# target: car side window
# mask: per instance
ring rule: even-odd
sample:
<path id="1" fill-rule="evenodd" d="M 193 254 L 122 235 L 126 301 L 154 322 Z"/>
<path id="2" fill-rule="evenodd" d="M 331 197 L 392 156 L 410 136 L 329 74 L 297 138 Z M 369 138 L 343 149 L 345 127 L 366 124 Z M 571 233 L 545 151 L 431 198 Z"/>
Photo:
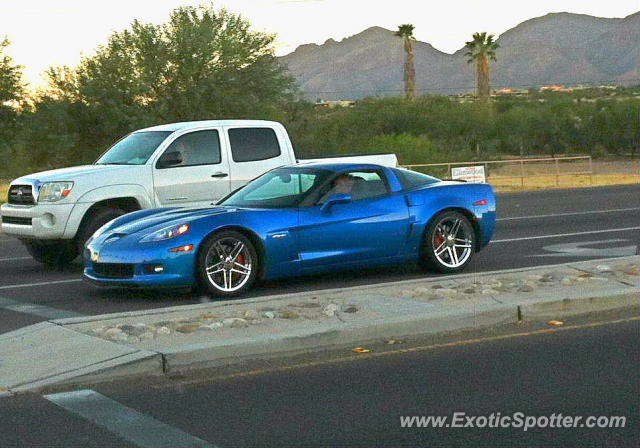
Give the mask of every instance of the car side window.
<path id="1" fill-rule="evenodd" d="M 288 196 L 300 195 L 308 191 L 314 184 L 317 174 L 305 173 L 298 173 L 294 174 L 284 174 L 280 176 L 273 177 L 270 181 L 244 196 L 246 200 L 264 200 Z"/>
<path id="2" fill-rule="evenodd" d="M 339 174 L 325 188 L 318 201 L 319 204 L 323 203 L 331 196 L 338 194 L 349 194 L 354 201 L 383 195 L 388 193 L 389 189 L 386 181 L 382 173 L 378 171 L 353 171 Z"/>
<path id="3" fill-rule="evenodd" d="M 437 183 L 439 179 L 428 175 L 417 172 L 404 169 L 392 168 L 397 177 L 402 185 L 403 189 L 407 190 L 426 185 L 433 183 Z"/>
<path id="4" fill-rule="evenodd" d="M 180 136 L 170 144 L 164 152 L 163 157 L 173 153 L 181 162 L 172 164 L 172 167 L 180 167 L 217 164 L 221 162 L 221 153 L 219 135 L 218 130 L 204 130 L 193 132 Z"/>
<path id="5" fill-rule="evenodd" d="M 282 152 L 275 131 L 270 128 L 231 128 L 228 132 L 232 156 L 234 162 L 247 162 L 264 160 L 279 156 Z"/>

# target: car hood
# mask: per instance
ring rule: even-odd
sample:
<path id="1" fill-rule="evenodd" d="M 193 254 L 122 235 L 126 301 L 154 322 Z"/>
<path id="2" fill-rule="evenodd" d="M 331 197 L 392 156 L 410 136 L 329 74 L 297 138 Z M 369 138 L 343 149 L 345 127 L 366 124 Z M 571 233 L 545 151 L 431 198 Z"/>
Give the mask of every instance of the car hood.
<path id="1" fill-rule="evenodd" d="M 74 181 L 89 176 L 118 176 L 119 179 L 121 173 L 126 172 L 138 171 L 145 165 L 83 165 L 78 166 L 39 172 L 27 175 L 13 181 L 12 183 L 29 182 L 36 182 L 41 183 L 55 181 Z"/>
<path id="2" fill-rule="evenodd" d="M 107 233 L 111 234 L 116 233 L 129 235 L 141 232 L 150 233 L 157 230 L 174 225 L 180 225 L 186 223 L 191 223 L 197 220 L 227 213 L 238 212 L 238 207 L 215 207 L 213 208 L 187 208 L 157 209 L 156 213 L 150 214 L 146 213 L 143 217 L 120 224 L 116 221 Z M 127 218 L 126 214 L 123 218 Z"/>

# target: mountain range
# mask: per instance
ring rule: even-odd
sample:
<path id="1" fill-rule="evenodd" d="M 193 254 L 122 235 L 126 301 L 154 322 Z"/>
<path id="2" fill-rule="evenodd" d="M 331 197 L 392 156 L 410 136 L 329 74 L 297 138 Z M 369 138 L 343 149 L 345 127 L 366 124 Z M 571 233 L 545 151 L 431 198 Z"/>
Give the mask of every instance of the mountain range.
<path id="1" fill-rule="evenodd" d="M 498 39 L 497 61 L 491 64 L 491 84 L 493 88 L 509 87 L 518 89 L 553 84 L 571 85 L 584 84 L 640 84 L 640 11 L 624 18 L 603 18 L 571 13 L 552 13 L 525 21 L 501 34 Z M 304 44 L 291 53 L 280 58 L 295 78 L 307 98 L 315 100 L 355 99 L 370 96 L 403 95 L 403 64 L 405 56 L 401 40 L 393 31 L 375 26 L 340 41 L 329 39 L 323 44 Z M 438 50 L 428 43 L 415 40 L 416 86 L 419 94 L 430 93 L 450 94 L 472 92 L 475 86 L 475 70 L 473 64 L 468 65 L 464 47 L 451 55 Z"/>

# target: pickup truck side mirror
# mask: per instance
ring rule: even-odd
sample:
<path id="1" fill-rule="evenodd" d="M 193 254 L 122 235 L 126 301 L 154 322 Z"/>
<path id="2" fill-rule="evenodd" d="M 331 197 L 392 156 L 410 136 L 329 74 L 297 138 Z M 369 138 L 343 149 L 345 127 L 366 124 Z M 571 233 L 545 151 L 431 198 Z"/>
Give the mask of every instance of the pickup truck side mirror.
<path id="1" fill-rule="evenodd" d="M 171 152 L 167 152 L 162 155 L 159 159 L 157 163 L 157 168 L 165 168 L 181 164 L 183 160 L 182 159 L 182 154 L 178 151 Z"/>
<path id="2" fill-rule="evenodd" d="M 322 205 L 320 210 L 324 213 L 329 212 L 332 207 L 337 204 L 344 204 L 352 202 L 352 196 L 348 194 L 341 193 L 330 196 Z"/>

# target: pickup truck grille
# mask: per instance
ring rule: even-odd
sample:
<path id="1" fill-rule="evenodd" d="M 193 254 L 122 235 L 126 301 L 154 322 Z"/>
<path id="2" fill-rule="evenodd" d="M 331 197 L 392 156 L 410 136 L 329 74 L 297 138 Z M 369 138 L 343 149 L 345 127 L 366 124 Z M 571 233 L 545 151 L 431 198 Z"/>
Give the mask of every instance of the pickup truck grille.
<path id="1" fill-rule="evenodd" d="M 9 190 L 8 199 L 9 204 L 23 205 L 35 205 L 35 200 L 33 194 L 31 185 L 12 185 Z"/>
<path id="2" fill-rule="evenodd" d="M 132 278 L 134 273 L 134 264 L 118 263 L 93 263 L 93 270 L 95 274 L 103 277 L 116 278 Z"/>
<path id="3" fill-rule="evenodd" d="M 15 217 L 3 216 L 1 219 L 2 223 L 6 224 L 23 225 L 28 225 L 28 226 L 32 225 L 32 218 Z"/>

